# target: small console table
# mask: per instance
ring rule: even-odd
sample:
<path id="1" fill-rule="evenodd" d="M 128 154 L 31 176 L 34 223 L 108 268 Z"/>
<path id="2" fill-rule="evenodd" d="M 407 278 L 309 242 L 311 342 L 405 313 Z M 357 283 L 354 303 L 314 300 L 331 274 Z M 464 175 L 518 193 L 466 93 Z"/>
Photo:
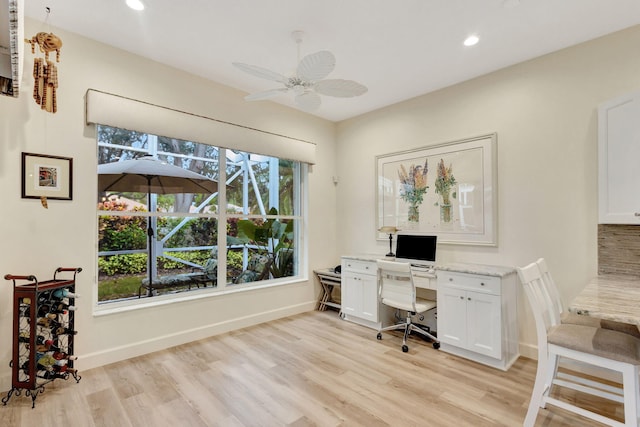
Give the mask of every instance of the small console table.
<path id="1" fill-rule="evenodd" d="M 341 311 L 341 306 L 340 302 L 334 301 L 332 297 L 332 293 L 335 286 L 341 286 L 341 274 L 336 272 L 331 268 L 326 269 L 314 270 L 314 272 L 317 276 L 322 286 L 322 292 L 319 299 L 318 307 L 318 311 L 325 311 L 329 307 L 335 308 Z"/>

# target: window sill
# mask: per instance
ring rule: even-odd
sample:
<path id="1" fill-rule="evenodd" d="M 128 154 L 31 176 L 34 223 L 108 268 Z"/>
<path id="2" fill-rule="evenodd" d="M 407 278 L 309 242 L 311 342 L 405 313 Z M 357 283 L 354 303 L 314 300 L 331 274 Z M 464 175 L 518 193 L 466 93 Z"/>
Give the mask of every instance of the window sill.
<path id="1" fill-rule="evenodd" d="M 228 286 L 223 289 L 208 289 L 196 290 L 182 294 L 177 294 L 158 296 L 151 298 L 143 298 L 111 303 L 105 303 L 94 305 L 93 312 L 93 317 L 98 317 L 138 310 L 185 302 L 207 298 L 213 298 L 225 295 L 252 291 L 308 282 L 308 277 L 297 276 L 290 278 L 278 280 L 274 280 L 261 284 L 245 284 Z"/>

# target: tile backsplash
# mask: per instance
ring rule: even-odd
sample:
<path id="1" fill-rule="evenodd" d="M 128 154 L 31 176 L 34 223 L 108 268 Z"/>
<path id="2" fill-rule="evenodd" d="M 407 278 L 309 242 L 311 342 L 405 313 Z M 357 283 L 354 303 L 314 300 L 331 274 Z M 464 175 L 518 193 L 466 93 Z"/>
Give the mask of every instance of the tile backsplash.
<path id="1" fill-rule="evenodd" d="M 598 224 L 598 274 L 620 274 L 640 276 L 640 225 L 610 224 Z"/>

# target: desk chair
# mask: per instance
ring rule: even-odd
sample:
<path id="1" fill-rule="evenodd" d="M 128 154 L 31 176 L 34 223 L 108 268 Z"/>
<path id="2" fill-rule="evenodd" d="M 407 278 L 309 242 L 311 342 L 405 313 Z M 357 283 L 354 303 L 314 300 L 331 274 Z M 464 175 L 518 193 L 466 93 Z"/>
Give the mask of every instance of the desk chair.
<path id="1" fill-rule="evenodd" d="M 522 283 L 534 315 L 538 342 L 538 366 L 532 395 L 524 423 L 525 427 L 534 426 L 539 408 L 550 404 L 610 426 L 638 426 L 639 406 L 639 391 L 640 339 L 622 332 L 591 326 L 561 323 L 559 309 L 543 280 L 543 276 L 537 263 L 532 263 L 517 270 Z M 593 412 L 569 402 L 551 396 L 552 386 L 560 386 L 587 393 L 624 404 L 624 423 Z M 622 387 L 614 387 L 602 381 L 558 373 L 558 362 L 560 357 L 615 371 L 622 375 Z"/>
<path id="2" fill-rule="evenodd" d="M 412 323 L 412 315 L 423 313 L 436 307 L 436 301 L 421 299 L 416 297 L 416 290 L 412 277 L 410 264 L 406 263 L 378 260 L 377 263 L 379 294 L 381 302 L 386 305 L 407 312 L 406 318 L 405 322 L 386 327 L 381 327 L 378 332 L 377 339 L 382 340 L 382 331 L 395 330 L 404 330 L 402 349 L 403 352 L 408 352 L 408 347 L 406 344 L 409 334 L 414 331 L 432 340 L 434 349 L 439 349 L 440 344 L 436 337 Z"/>
<path id="3" fill-rule="evenodd" d="M 604 328 L 626 333 L 634 336 L 640 339 L 640 331 L 636 325 L 610 320 L 603 319 L 567 312 L 564 307 L 557 287 L 549 271 L 548 267 L 543 257 L 536 261 L 545 286 L 553 304 L 555 305 L 553 312 L 560 314 L 559 322 L 565 324 L 574 324 Z"/>

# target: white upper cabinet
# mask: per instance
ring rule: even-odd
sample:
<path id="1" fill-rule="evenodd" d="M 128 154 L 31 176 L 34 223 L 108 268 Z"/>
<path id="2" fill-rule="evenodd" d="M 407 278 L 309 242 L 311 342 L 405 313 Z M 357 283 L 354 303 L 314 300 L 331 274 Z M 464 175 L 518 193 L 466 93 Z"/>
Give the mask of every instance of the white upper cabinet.
<path id="1" fill-rule="evenodd" d="M 634 92 L 606 102 L 599 106 L 598 117 L 598 150 L 599 202 L 599 224 L 640 224 L 640 92 Z"/>

